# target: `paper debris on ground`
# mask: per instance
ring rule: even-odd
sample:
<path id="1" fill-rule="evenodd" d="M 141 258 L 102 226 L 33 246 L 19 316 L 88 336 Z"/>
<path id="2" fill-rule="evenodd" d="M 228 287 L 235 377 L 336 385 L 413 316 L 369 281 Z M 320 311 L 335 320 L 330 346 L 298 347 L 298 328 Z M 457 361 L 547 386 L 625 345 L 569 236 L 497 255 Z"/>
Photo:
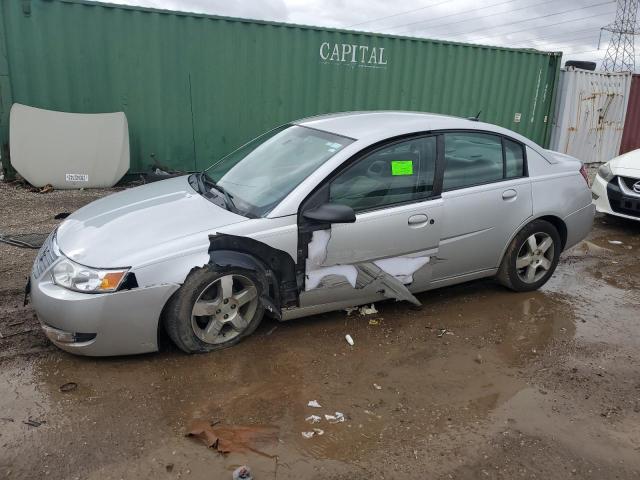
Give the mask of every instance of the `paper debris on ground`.
<path id="1" fill-rule="evenodd" d="M 321 417 L 317 415 L 311 415 L 305 419 L 308 422 L 313 423 L 317 423 L 321 421 Z"/>
<path id="2" fill-rule="evenodd" d="M 609 240 L 608 242 L 609 244 L 618 245 L 622 245 L 623 243 L 622 241 L 614 240 Z"/>
<path id="3" fill-rule="evenodd" d="M 345 421 L 345 417 L 343 413 L 339 412 L 335 412 L 335 414 L 333 415 L 325 414 L 324 416 L 327 421 L 331 423 L 340 423 Z"/>
<path id="4" fill-rule="evenodd" d="M 374 304 L 372 304 L 368 307 L 366 306 L 360 307 L 359 312 L 360 310 L 360 314 L 364 316 L 378 313 L 377 309 L 376 309 Z"/>
<path id="5" fill-rule="evenodd" d="M 233 472 L 232 477 L 233 480 L 252 480 L 252 476 L 250 468 L 246 466 L 240 466 Z"/>
<path id="6" fill-rule="evenodd" d="M 346 336 L 345 334 L 345 338 L 347 342 L 350 346 L 354 346 L 354 341 L 351 335 L 347 334 Z"/>
<path id="7" fill-rule="evenodd" d="M 309 439 L 315 436 L 320 436 L 324 434 L 324 433 L 323 429 L 315 428 L 311 431 L 305 431 L 301 432 L 301 434 L 305 439 Z"/>
<path id="8" fill-rule="evenodd" d="M 316 400 L 310 400 L 307 405 L 308 407 L 317 408 L 322 408 L 318 401 Z"/>
<path id="9" fill-rule="evenodd" d="M 278 428 L 271 426 L 258 426 L 224 425 L 217 423 L 212 423 L 206 420 L 193 420 L 186 436 L 197 438 L 210 448 L 212 448 L 223 454 L 234 452 L 252 452 L 272 458 L 273 455 L 265 452 L 263 449 L 276 446 L 278 436 Z"/>
<path id="10" fill-rule="evenodd" d="M 376 390 L 381 390 L 382 388 L 381 386 L 375 383 L 373 385 Z"/>
<path id="11" fill-rule="evenodd" d="M 374 303 L 369 306 L 353 307 L 349 307 L 345 308 L 346 313 L 347 311 L 347 316 L 352 315 L 350 314 L 354 312 L 358 312 L 363 316 L 370 315 L 378 313 L 377 309 L 376 309 Z"/>

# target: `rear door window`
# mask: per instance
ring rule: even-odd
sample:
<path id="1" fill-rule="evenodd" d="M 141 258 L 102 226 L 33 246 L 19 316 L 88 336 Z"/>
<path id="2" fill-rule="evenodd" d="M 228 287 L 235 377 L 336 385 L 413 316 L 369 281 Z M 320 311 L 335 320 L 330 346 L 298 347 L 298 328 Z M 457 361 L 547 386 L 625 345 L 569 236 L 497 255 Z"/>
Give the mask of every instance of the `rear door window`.
<path id="1" fill-rule="evenodd" d="M 524 176 L 524 155 L 522 145 L 498 135 L 472 132 L 454 132 L 444 134 L 445 154 L 445 166 L 443 184 L 443 191 L 500 181 L 506 179 Z"/>
<path id="2" fill-rule="evenodd" d="M 506 169 L 506 178 L 515 178 L 524 176 L 524 157 L 523 146 L 520 144 L 507 139 L 503 139 L 504 145 Z"/>

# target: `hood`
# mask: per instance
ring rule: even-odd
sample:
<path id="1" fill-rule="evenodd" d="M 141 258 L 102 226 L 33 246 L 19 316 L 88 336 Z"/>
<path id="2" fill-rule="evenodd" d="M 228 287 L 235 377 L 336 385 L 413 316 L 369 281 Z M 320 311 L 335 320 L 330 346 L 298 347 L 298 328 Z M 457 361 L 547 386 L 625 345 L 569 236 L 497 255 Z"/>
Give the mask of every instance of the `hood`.
<path id="1" fill-rule="evenodd" d="M 614 174 L 616 174 L 615 169 L 635 170 L 637 174 L 640 174 L 640 148 L 639 150 L 635 150 L 616 157 L 609 162 L 611 168 Z"/>
<path id="2" fill-rule="evenodd" d="M 130 189 L 96 200 L 70 215 L 59 227 L 57 233 L 57 242 L 60 249 L 66 256 L 86 266 L 108 268 L 136 266 L 141 260 L 152 261 L 149 257 L 160 245 L 200 233 L 205 236 L 221 227 L 248 220 L 243 217 L 215 205 L 201 196 L 189 185 L 187 176 L 169 179 Z"/>

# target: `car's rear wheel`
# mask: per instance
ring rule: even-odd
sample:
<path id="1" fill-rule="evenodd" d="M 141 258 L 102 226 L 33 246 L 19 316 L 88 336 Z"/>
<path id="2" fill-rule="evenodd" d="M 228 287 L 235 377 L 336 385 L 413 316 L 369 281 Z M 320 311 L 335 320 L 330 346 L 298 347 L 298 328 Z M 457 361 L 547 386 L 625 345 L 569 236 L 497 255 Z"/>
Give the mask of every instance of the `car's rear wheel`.
<path id="1" fill-rule="evenodd" d="M 206 266 L 191 272 L 183 285 L 173 297 L 165 315 L 165 328 L 169 336 L 180 349 L 188 353 L 200 353 L 221 349 L 234 345 L 254 331 L 260 323 L 264 311 L 260 298 L 262 291 L 262 285 L 251 271 L 242 269 L 216 269 Z"/>
<path id="2" fill-rule="evenodd" d="M 557 266 L 562 247 L 561 238 L 556 228 L 549 222 L 542 220 L 535 220 L 524 227 L 515 237 L 510 244 L 504 257 L 497 276 L 498 281 L 505 286 L 515 291 L 530 291 L 538 289 L 548 281 Z"/>

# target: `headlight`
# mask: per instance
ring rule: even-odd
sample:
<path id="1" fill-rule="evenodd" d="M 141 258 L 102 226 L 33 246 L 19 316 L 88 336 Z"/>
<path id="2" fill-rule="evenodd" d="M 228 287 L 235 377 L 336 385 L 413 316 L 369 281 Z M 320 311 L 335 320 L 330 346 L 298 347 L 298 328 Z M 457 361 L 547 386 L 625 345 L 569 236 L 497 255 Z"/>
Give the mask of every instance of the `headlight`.
<path id="1" fill-rule="evenodd" d="M 599 167 L 598 171 L 598 175 L 606 181 L 610 181 L 614 176 L 611 170 L 608 162 Z"/>
<path id="2" fill-rule="evenodd" d="M 89 268 L 78 264 L 66 258 L 64 258 L 53 267 L 53 280 L 58 285 L 78 292 L 99 293 L 116 291 L 127 273 L 128 269 L 120 270 L 105 270 Z"/>

